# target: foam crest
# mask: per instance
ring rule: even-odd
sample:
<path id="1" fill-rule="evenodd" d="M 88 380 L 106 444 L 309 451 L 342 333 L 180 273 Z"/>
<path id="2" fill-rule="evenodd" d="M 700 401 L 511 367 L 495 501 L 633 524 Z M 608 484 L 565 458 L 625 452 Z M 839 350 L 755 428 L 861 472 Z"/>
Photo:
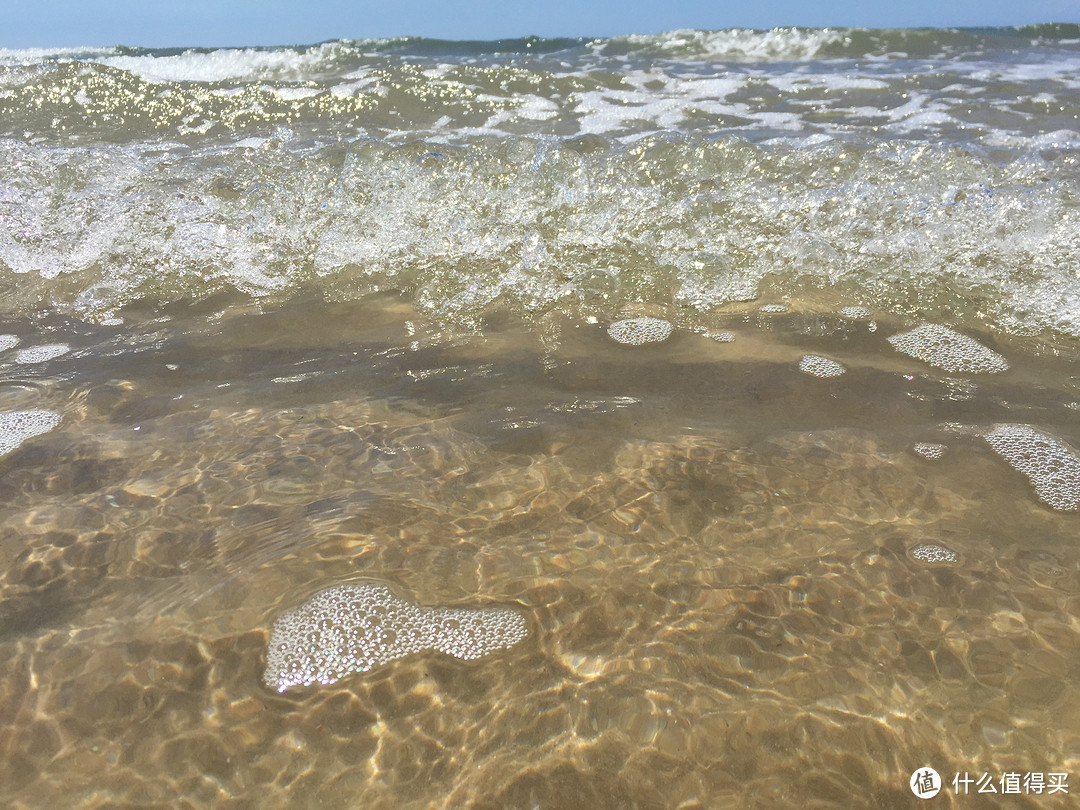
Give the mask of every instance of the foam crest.
<path id="1" fill-rule="evenodd" d="M 1027 424 L 997 424 L 983 436 L 991 447 L 1013 467 L 1027 476 L 1034 488 L 1039 499 L 1058 511 L 1073 511 L 1080 507 L 1080 457 L 1065 443 L 1040 432 Z"/>
<path id="2" fill-rule="evenodd" d="M 5 285 L 0 312 L 15 313 L 42 306 L 100 322 L 136 298 L 156 306 L 232 288 L 257 297 L 311 291 L 337 299 L 356 299 L 376 290 L 395 290 L 430 315 L 471 324 L 495 303 L 525 318 L 580 303 L 607 323 L 632 303 L 663 311 L 682 306 L 681 327 L 702 328 L 715 307 L 779 295 L 794 285 L 839 286 L 880 317 L 917 315 L 947 297 L 955 322 L 1018 332 L 1049 329 L 1080 336 L 1077 230 L 1080 214 L 1059 191 L 1073 182 L 1066 162 L 1002 165 L 976 155 L 934 146 L 816 144 L 764 147 L 735 139 L 708 141 L 671 135 L 642 138 L 628 145 L 603 137 L 545 141 L 520 137 L 470 140 L 462 145 L 417 141 L 397 146 L 376 139 L 354 138 L 324 149 L 300 148 L 276 137 L 245 138 L 197 148 L 175 144 L 57 148 L 16 139 L 0 140 L 0 276 Z M 169 96 L 149 94 L 144 102 L 110 109 L 110 115 L 186 120 L 191 128 L 243 119 L 243 104 L 172 109 Z M 372 95 L 341 100 L 344 119 L 369 102 Z M 964 271 L 942 273 L 944 252 Z M 479 116 L 484 105 L 470 96 L 466 101 Z"/>
<path id="3" fill-rule="evenodd" d="M 892 336 L 888 340 L 898 350 L 910 356 L 952 373 L 994 373 L 1006 371 L 1010 367 L 1005 358 L 972 338 L 937 324 L 925 324 L 910 331 Z"/>
<path id="4" fill-rule="evenodd" d="M 679 29 L 652 35 L 631 35 L 614 37 L 596 44 L 603 53 L 612 55 L 621 54 L 636 57 L 663 57 L 687 59 L 726 61 L 780 61 L 813 59 L 827 46 L 841 44 L 847 41 L 847 35 L 843 29 L 817 29 L 786 27 L 780 27 L 769 30 L 740 29 L 706 30 Z"/>
<path id="5" fill-rule="evenodd" d="M 337 43 L 326 43 L 302 50 L 284 49 L 220 49 L 211 51 L 193 50 L 171 55 L 120 55 L 101 58 L 100 63 L 130 72 L 152 83 L 175 82 L 207 82 L 212 83 L 241 80 L 294 80 L 303 78 L 328 67 L 327 62 L 340 53 L 342 46 Z"/>
<path id="6" fill-rule="evenodd" d="M 435 650 L 467 661 L 510 647 L 524 639 L 528 632 L 526 620 L 519 612 L 508 608 L 432 608 L 418 606 L 395 597 L 387 586 L 376 583 L 353 583 L 326 589 L 277 619 L 271 632 L 264 681 L 267 686 L 280 692 L 294 686 L 329 685 L 352 673 L 364 672 L 415 653 Z"/>
<path id="7" fill-rule="evenodd" d="M 62 417 L 59 413 L 47 410 L 27 410 L 0 413 L 0 456 L 8 454 L 17 448 L 27 440 L 51 431 L 60 424 Z"/>

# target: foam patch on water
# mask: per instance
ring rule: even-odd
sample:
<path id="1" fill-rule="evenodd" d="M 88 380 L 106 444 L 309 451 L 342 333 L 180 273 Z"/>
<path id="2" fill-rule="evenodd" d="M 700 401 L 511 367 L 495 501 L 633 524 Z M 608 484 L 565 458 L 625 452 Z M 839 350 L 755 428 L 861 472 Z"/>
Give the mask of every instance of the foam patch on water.
<path id="1" fill-rule="evenodd" d="M 282 615 L 275 623 L 270 638 L 264 682 L 281 693 L 292 686 L 329 685 L 349 674 L 363 672 L 415 653 L 434 650 L 468 661 L 510 647 L 527 637 L 527 622 L 521 614 L 509 608 L 427 608 L 398 599 L 385 584 L 359 583 L 338 586 L 322 591 L 297 608 Z"/>
<path id="2" fill-rule="evenodd" d="M 44 362 L 66 354 L 70 351 L 70 347 L 66 344 L 48 344 L 40 346 L 27 348 L 20 351 L 16 354 L 15 362 L 21 364 L 34 364 Z"/>
<path id="3" fill-rule="evenodd" d="M 827 378 L 839 376 L 846 373 L 846 368 L 838 362 L 822 356 L 809 354 L 803 356 L 800 361 L 799 366 L 800 371 L 810 375 L 822 378 Z"/>
<path id="4" fill-rule="evenodd" d="M 47 410 L 25 410 L 0 413 L 0 456 L 10 453 L 29 439 L 43 434 L 52 430 L 60 424 L 62 417 L 59 413 Z"/>
<path id="5" fill-rule="evenodd" d="M 954 565 L 959 563 L 960 557 L 956 552 L 944 546 L 933 543 L 921 543 L 909 549 L 910 556 L 921 562 L 932 565 Z"/>
<path id="6" fill-rule="evenodd" d="M 933 443 L 920 442 L 915 444 L 912 449 L 917 454 L 925 458 L 932 460 L 940 459 L 943 455 L 947 448 L 946 445 Z"/>
<path id="7" fill-rule="evenodd" d="M 5 335 L 0 335 L 0 352 L 9 350 L 18 344 L 20 341 L 17 335 L 3 334 Z"/>
<path id="8" fill-rule="evenodd" d="M 910 331 L 889 337 L 889 341 L 898 351 L 952 373 L 995 373 L 1007 370 L 1009 365 L 1005 358 L 972 338 L 938 324 L 925 324 Z"/>
<path id="9" fill-rule="evenodd" d="M 990 446 L 1012 466 L 1026 475 L 1034 487 L 1040 500 L 1059 511 L 1072 511 L 1080 507 L 1080 457 L 1065 443 L 1044 434 L 1027 425 L 1019 424 L 998 424 L 983 436 Z"/>
<path id="10" fill-rule="evenodd" d="M 870 318 L 873 314 L 871 310 L 862 306 L 849 306 L 841 309 L 840 314 L 845 318 L 852 320 L 860 320 Z"/>
<path id="11" fill-rule="evenodd" d="M 649 317 L 641 317 L 616 321 L 609 326 L 607 331 L 610 337 L 617 342 L 626 345 L 639 345 L 664 341 L 670 336 L 673 330 L 673 325 L 666 320 Z"/>

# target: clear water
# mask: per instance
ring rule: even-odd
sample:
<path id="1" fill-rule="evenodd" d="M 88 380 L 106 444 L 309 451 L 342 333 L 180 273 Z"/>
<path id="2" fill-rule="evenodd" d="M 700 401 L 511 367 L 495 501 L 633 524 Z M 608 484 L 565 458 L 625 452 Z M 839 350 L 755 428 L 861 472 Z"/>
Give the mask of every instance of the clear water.
<path id="1" fill-rule="evenodd" d="M 929 764 L 946 779 L 939 805 L 1018 801 L 1001 794 L 1006 773 L 1079 774 L 1080 562 L 1076 512 L 1056 510 L 981 437 L 995 423 L 1027 424 L 1074 453 L 1080 445 L 1080 29 L 1050 26 L 1027 30 L 687 32 L 613 39 L 468 43 L 404 40 L 229 51 L 0 51 L 0 331 L 19 339 L 0 353 L 0 410 L 53 409 L 62 423 L 0 458 L 0 746 L 0 796 L 8 806 L 494 807 L 911 806 L 910 773 Z M 529 620 L 527 640 L 473 663 L 426 652 L 328 686 L 274 693 L 261 681 L 273 619 L 325 587 L 374 578 L 422 606 L 513 606 Z M 953 374 L 897 351 L 887 339 L 925 321 L 946 325 L 1004 356 L 1008 371 Z M 642 315 L 671 321 L 673 336 L 655 345 L 618 345 L 605 331 L 613 321 Z M 951 778 L 993 776 L 998 796 L 957 795 Z M 799 369 L 806 354 L 840 363 L 845 373 L 822 378 Z M 71 350 L 38 363 L 15 362 L 20 350 L 63 343 Z M 956 563 L 934 564 L 911 552 L 923 543 L 954 551 Z M 1019 798 L 1033 807 L 1069 806 L 1069 794 Z M 918 443 L 944 444 L 940 459 L 919 454 Z"/>

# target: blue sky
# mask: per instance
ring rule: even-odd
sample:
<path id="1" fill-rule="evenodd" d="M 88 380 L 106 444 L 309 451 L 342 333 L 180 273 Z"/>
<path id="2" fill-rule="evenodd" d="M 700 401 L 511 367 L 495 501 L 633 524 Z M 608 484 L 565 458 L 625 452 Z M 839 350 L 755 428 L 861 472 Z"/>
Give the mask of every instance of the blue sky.
<path id="1" fill-rule="evenodd" d="M 492 39 L 533 34 L 543 36 L 605 36 L 624 33 L 651 33 L 678 28 L 705 28 L 799 26 L 935 27 L 1016 25 L 1044 22 L 1080 22 L 1080 0 L 947 0 L 903 0 L 896 2 L 869 0 L 762 0 L 756 2 L 709 0 L 548 0 L 542 3 L 519 0 L 482 0 L 460 3 L 441 0 L 176 0 L 15 0 L 18 12 L 9 11 L 0 30 L 0 48 L 125 45 L 146 47 L 305 44 L 331 39 L 413 35 L 451 39 Z"/>

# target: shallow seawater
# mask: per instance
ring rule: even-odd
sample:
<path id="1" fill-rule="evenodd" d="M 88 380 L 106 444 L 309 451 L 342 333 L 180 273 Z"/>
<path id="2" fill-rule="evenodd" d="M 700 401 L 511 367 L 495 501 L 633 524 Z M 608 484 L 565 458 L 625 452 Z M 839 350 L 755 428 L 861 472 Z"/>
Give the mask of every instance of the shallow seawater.
<path id="1" fill-rule="evenodd" d="M 951 776 L 1079 770 L 1080 567 L 1076 514 L 1052 511 L 983 440 L 951 427 L 1023 420 L 1057 433 L 1073 432 L 1080 413 L 1064 405 L 1073 358 L 1053 358 L 963 384 L 893 350 L 886 339 L 897 324 L 802 310 L 732 313 L 714 323 L 730 343 L 684 329 L 655 345 L 621 346 L 598 323 L 554 317 L 539 330 L 494 316 L 477 331 L 448 334 L 393 296 L 342 305 L 300 302 L 262 312 L 230 305 L 207 317 L 143 325 L 143 344 L 119 351 L 117 334 L 53 325 L 74 349 L 35 371 L 4 366 L 7 397 L 63 409 L 64 423 L 0 460 L 0 652 L 7 663 L 0 696 L 4 752 L 0 788 L 7 806 L 520 807 L 911 806 L 908 776 L 924 764 Z M 512 649 L 467 664 L 436 653 L 417 655 L 328 686 L 275 692 L 261 683 L 274 618 L 330 584 L 379 579 L 420 605 L 513 606 L 527 617 L 531 634 Z M 822 379 L 800 372 L 798 359 L 810 350 L 845 363 L 845 375 Z M 908 553 L 925 542 L 953 550 L 959 563 L 933 566 Z M 930 461 L 911 449 L 922 440 L 946 444 L 942 458 Z M 1030 806 L 1065 806 L 1046 795 L 1028 798 Z"/>
<path id="2" fill-rule="evenodd" d="M 1080 81 L 1080 27 L 1068 23 L 1020 29 L 689 31 L 594 40 L 345 40 L 286 48 L 0 50 L 0 657 L 0 807 L 516 808 L 913 807 L 912 774 L 935 767 L 945 785 L 934 806 L 1065 807 L 1080 789 Z M 372 669 L 282 691 L 267 663 L 273 628 L 318 593 L 390 594 L 410 617 L 502 615 L 520 640 L 473 661 L 426 649 Z"/>

